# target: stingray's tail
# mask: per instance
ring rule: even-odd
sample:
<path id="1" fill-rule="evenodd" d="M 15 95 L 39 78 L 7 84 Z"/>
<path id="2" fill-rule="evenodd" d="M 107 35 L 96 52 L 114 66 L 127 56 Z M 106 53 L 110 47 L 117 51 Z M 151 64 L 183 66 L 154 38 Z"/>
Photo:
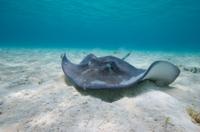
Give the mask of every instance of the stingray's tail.
<path id="1" fill-rule="evenodd" d="M 121 59 L 124 60 L 131 55 L 131 52 L 128 53 Z"/>

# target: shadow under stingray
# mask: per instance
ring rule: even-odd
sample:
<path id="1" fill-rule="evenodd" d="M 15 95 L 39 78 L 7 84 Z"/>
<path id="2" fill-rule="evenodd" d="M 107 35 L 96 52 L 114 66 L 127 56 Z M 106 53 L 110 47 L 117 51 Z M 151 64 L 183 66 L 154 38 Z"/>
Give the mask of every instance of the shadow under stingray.
<path id="1" fill-rule="evenodd" d="M 148 92 L 150 90 L 156 90 L 165 91 L 171 89 L 175 88 L 174 87 L 166 86 L 162 87 L 158 87 L 155 83 L 149 80 L 147 80 L 142 82 L 141 82 L 134 86 L 129 88 L 115 89 L 96 89 L 98 90 L 86 89 L 86 90 L 76 87 L 75 88 L 78 92 L 85 96 L 90 96 L 101 99 L 103 101 L 111 103 L 120 99 L 124 97 L 134 97 L 146 92 Z M 66 77 L 65 80 L 66 84 L 71 86 L 72 85 L 68 79 Z"/>

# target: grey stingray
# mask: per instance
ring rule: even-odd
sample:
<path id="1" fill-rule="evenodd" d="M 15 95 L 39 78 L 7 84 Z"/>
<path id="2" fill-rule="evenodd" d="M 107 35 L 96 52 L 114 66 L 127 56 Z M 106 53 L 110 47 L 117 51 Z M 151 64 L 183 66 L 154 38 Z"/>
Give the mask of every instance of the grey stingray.
<path id="1" fill-rule="evenodd" d="M 169 62 L 165 61 L 156 61 L 151 64 L 148 69 L 140 69 L 133 66 L 124 60 L 128 55 L 122 59 L 112 56 L 97 57 L 93 54 L 90 54 L 85 57 L 79 64 L 75 64 L 70 61 L 66 56 L 66 54 L 65 53 L 62 57 L 62 68 L 64 72 L 65 75 L 74 86 L 77 87 L 84 89 L 112 89 L 127 88 L 131 87 L 140 82 L 144 80 L 150 80 L 154 82 L 158 85 L 168 85 L 174 81 L 176 79 L 180 72 L 179 68 L 173 64 Z"/>

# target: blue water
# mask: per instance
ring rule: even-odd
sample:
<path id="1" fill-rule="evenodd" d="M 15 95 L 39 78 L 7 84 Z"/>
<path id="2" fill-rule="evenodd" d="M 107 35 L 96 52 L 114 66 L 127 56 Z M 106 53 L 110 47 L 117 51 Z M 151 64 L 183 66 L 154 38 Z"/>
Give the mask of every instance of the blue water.
<path id="1" fill-rule="evenodd" d="M 158 50 L 193 51 L 200 50 L 200 0 L 0 0 L 0 45 L 4 47 L 62 47 L 69 48 L 67 47 L 80 48 L 103 48 L 107 49 L 111 48 L 126 48 L 139 49 Z"/>

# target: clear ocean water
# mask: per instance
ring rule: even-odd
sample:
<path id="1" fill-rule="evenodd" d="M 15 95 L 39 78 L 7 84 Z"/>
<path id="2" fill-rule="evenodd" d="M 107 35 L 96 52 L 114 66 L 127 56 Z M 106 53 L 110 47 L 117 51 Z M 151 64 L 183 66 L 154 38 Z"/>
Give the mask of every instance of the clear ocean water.
<path id="1" fill-rule="evenodd" d="M 200 51 L 200 0 L 119 0 L 42 0 L 0 0 L 0 47 L 26 47 L 63 48 L 93 48 L 114 49 L 121 48 L 145 50 L 158 50 L 189 51 Z"/>

